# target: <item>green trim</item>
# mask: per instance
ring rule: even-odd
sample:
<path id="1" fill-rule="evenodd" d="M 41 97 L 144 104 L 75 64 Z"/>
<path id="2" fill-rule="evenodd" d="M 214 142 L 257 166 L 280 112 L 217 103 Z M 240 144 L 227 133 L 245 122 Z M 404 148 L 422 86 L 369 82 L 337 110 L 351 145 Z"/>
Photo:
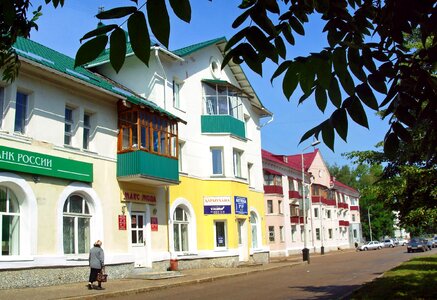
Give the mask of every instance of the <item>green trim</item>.
<path id="1" fill-rule="evenodd" d="M 189 55 L 195 52 L 207 47 L 218 43 L 219 42 L 225 42 L 227 41 L 225 37 L 222 37 L 214 39 L 195 44 L 182 48 L 172 51 L 175 54 L 182 57 L 185 56 Z"/>
<path id="2" fill-rule="evenodd" d="M 78 181 L 89 182 L 93 182 L 93 164 L 67 159 L 49 155 L 12 148 L 0 146 L 0 169 L 47 176 Z"/>
<path id="3" fill-rule="evenodd" d="M 201 133 L 228 133 L 244 139 L 246 139 L 245 132 L 245 126 L 244 122 L 233 117 L 228 115 L 201 115 Z"/>
<path id="4" fill-rule="evenodd" d="M 120 99 L 127 99 L 130 103 L 143 105 L 154 111 L 156 111 L 169 117 L 169 118 L 184 122 L 183 120 L 161 108 L 154 103 L 138 95 L 133 93 L 128 89 L 120 84 L 115 84 L 101 76 L 82 67 L 78 67 L 74 68 L 74 59 L 54 50 L 30 40 L 19 37 L 13 47 L 16 51 L 18 55 L 53 70 L 60 72 L 66 76 L 74 77 L 79 81 L 95 87 L 101 88 L 114 94 L 118 95 Z"/>
<path id="5" fill-rule="evenodd" d="M 132 152 L 122 153 L 117 155 L 117 177 L 127 177 L 125 176 L 133 177 L 146 178 L 173 183 L 178 183 L 179 179 L 178 160 L 176 159 L 162 156 L 143 151 L 134 151 Z"/>

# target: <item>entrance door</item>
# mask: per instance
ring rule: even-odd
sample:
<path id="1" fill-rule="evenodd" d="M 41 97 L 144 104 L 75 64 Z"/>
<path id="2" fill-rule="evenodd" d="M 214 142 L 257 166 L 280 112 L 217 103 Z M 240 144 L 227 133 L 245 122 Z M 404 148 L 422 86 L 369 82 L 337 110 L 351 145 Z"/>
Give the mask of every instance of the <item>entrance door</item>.
<path id="1" fill-rule="evenodd" d="M 239 244 L 238 248 L 239 252 L 239 261 L 248 261 L 249 258 L 248 249 L 247 226 L 246 225 L 247 222 L 243 219 L 238 219 L 238 238 Z"/>
<path id="2" fill-rule="evenodd" d="M 147 256 L 146 233 L 146 222 L 145 213 L 139 212 L 131 212 L 131 243 L 132 253 L 134 254 L 135 260 L 134 267 L 147 267 Z"/>

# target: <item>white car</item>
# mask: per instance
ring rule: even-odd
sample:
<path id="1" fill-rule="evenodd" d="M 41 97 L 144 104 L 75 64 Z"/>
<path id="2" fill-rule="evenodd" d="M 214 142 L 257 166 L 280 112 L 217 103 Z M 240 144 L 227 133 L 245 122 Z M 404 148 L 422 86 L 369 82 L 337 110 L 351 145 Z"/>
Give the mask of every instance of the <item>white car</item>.
<path id="1" fill-rule="evenodd" d="M 398 241 L 399 241 L 399 245 L 403 246 L 407 245 L 408 241 L 407 240 L 403 238 L 399 238 Z"/>
<path id="2" fill-rule="evenodd" d="M 367 243 L 360 246 L 359 249 L 361 251 L 374 250 L 381 249 L 385 246 L 378 241 L 371 241 Z"/>

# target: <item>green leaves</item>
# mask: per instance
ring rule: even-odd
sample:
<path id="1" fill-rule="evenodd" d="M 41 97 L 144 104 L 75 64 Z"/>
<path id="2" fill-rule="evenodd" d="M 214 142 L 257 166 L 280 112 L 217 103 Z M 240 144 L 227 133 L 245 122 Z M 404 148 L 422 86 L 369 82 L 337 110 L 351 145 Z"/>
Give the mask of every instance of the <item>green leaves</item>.
<path id="1" fill-rule="evenodd" d="M 368 125 L 367 115 L 366 114 L 360 100 L 357 97 L 353 96 L 348 98 L 344 101 L 343 106 L 347 111 L 349 115 L 355 122 L 364 127 L 369 128 Z"/>
<path id="2" fill-rule="evenodd" d="M 361 101 L 365 103 L 368 107 L 374 110 L 378 110 L 379 107 L 376 99 L 372 91 L 369 86 L 365 83 L 361 84 L 356 87 L 356 91 Z"/>
<path id="3" fill-rule="evenodd" d="M 298 72 L 297 63 L 290 63 L 286 73 L 283 80 L 283 84 L 282 86 L 284 94 L 288 100 L 290 98 L 297 86 L 298 82 Z"/>
<path id="4" fill-rule="evenodd" d="M 142 12 L 138 11 L 131 15 L 128 20 L 128 28 L 131 45 L 134 52 L 137 57 L 144 63 L 148 65 L 150 54 L 150 39 L 146 21 L 145 16 Z"/>
<path id="5" fill-rule="evenodd" d="M 97 14 L 96 17 L 101 20 L 104 19 L 113 19 L 122 18 L 132 14 L 138 10 L 135 6 L 128 6 L 126 7 L 118 7 L 105 11 L 103 11 Z"/>
<path id="6" fill-rule="evenodd" d="M 75 63 L 74 67 L 80 66 L 93 60 L 97 58 L 101 52 L 105 50 L 106 45 L 108 41 L 108 37 L 105 35 L 100 35 L 90 40 L 85 43 L 79 48 L 75 58 Z"/>
<path id="7" fill-rule="evenodd" d="M 191 22 L 191 8 L 190 1 L 188 0 L 170 0 L 170 4 L 174 12 L 179 18 L 187 23 Z"/>
<path id="8" fill-rule="evenodd" d="M 169 41 L 170 27 L 170 23 L 167 8 L 164 0 L 147 0 L 147 14 L 149 23 L 152 31 L 155 36 L 158 40 L 160 42 L 166 47 L 168 47 Z"/>
<path id="9" fill-rule="evenodd" d="M 112 66 L 117 73 L 118 73 L 122 66 L 125 60 L 126 54 L 126 36 L 124 30 L 120 28 L 116 28 L 112 33 L 110 37 L 110 61 Z"/>

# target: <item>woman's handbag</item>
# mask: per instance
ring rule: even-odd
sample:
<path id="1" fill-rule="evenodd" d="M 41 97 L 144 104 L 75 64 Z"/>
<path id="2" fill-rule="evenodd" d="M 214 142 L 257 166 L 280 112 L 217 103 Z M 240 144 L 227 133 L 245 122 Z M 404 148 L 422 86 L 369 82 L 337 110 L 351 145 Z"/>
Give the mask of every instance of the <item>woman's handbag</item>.
<path id="1" fill-rule="evenodd" d="M 97 281 L 100 282 L 107 282 L 108 274 L 105 273 L 105 268 L 102 268 L 100 272 L 97 275 Z"/>

